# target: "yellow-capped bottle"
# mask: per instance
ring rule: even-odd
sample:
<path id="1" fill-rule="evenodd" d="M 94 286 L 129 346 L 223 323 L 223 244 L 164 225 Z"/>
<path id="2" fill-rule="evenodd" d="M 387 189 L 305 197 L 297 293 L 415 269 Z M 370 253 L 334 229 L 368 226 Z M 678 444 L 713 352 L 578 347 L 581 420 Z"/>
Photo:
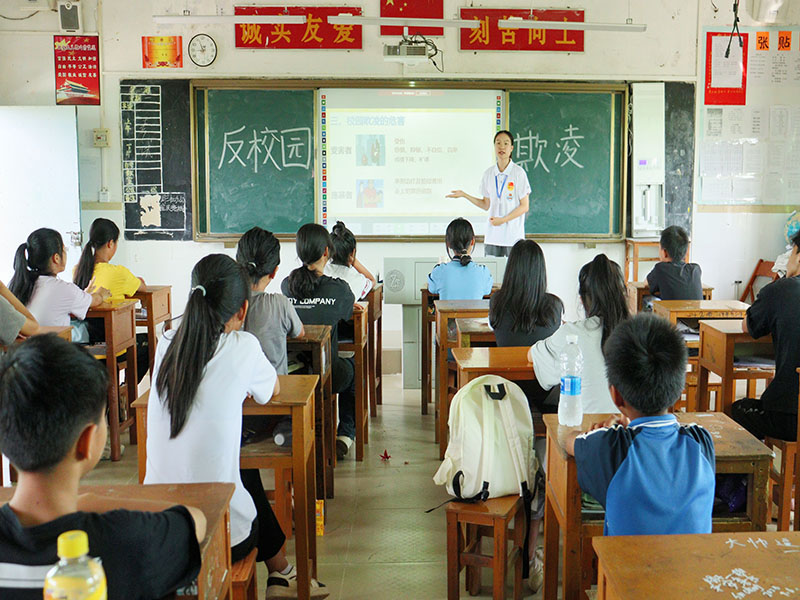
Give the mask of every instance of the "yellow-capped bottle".
<path id="1" fill-rule="evenodd" d="M 79 530 L 71 530 L 60 534 L 57 541 L 57 553 L 60 560 L 46 575 L 43 594 L 44 600 L 107 600 L 107 589 L 105 573 L 99 559 L 88 557 L 89 548 L 87 532 Z"/>

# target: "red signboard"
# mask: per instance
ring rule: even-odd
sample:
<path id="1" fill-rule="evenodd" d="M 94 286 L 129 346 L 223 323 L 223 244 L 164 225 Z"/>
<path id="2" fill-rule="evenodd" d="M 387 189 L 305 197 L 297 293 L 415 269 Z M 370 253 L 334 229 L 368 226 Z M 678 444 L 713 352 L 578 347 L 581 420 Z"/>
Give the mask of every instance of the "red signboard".
<path id="1" fill-rule="evenodd" d="M 579 22 L 584 22 L 584 10 L 534 10 L 522 9 L 504 9 L 462 8 L 459 15 L 463 19 L 473 19 L 481 21 L 481 27 L 474 29 L 461 29 L 460 50 L 490 50 L 568 52 L 584 52 L 584 31 L 571 30 L 519 29 L 498 27 L 498 21 L 511 17 L 519 17 L 529 20 Z"/>
<path id="2" fill-rule="evenodd" d="M 54 40 L 54 49 L 56 104 L 61 105 L 100 105 L 99 53 L 98 36 L 67 36 L 55 35 Z"/>
<path id="3" fill-rule="evenodd" d="M 327 17 L 347 13 L 361 16 L 361 9 L 356 7 L 309 6 L 297 7 L 234 7 L 235 15 L 306 15 L 307 23 L 298 25 L 274 24 L 248 24 L 244 23 L 235 25 L 235 44 L 236 48 L 261 49 L 362 49 L 362 27 L 351 25 L 332 25 L 327 22 Z"/>
<path id="4" fill-rule="evenodd" d="M 380 17 L 443 19 L 444 13 L 443 0 L 380 0 Z M 445 34 L 443 28 L 429 27 L 408 27 L 409 35 L 418 34 L 429 36 L 441 36 Z M 394 35 L 402 35 L 404 28 L 399 26 L 382 26 L 379 34 L 383 36 Z"/>
<path id="5" fill-rule="evenodd" d="M 739 48 L 739 41 L 737 35 L 730 40 L 731 34 L 720 32 L 707 32 L 706 43 L 706 72 L 704 105 L 746 105 L 747 66 L 748 54 L 748 33 L 742 34 L 743 47 Z M 731 41 L 729 57 L 725 57 L 723 48 L 726 48 L 729 40 Z M 715 81 L 715 69 L 719 69 L 718 73 L 719 81 Z M 734 64 L 726 64 L 734 61 Z"/>

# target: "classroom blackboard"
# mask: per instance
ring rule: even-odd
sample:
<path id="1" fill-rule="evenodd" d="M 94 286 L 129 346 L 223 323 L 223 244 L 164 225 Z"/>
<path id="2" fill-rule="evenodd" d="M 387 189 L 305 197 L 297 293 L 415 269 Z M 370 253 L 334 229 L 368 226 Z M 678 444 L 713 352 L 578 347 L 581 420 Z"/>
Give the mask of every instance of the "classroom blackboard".
<path id="1" fill-rule="evenodd" d="M 526 169 L 532 190 L 530 207 L 525 224 L 525 233 L 537 236 L 572 237 L 614 237 L 620 234 L 622 163 L 624 157 L 622 153 L 624 91 L 509 92 L 509 128 L 514 137 L 514 161 Z"/>
<path id="2" fill-rule="evenodd" d="M 693 216 L 692 210 L 693 202 L 695 116 L 695 84 L 682 82 L 665 82 L 665 221 L 667 226 L 678 225 L 691 233 Z"/>
<path id="3" fill-rule="evenodd" d="M 294 234 L 301 225 L 315 220 L 314 172 L 315 162 L 314 91 L 309 89 L 300 90 L 199 88 L 194 89 L 196 120 L 198 230 L 203 234 L 229 236 L 243 233 L 255 225 L 277 233 Z"/>
<path id="4" fill-rule="evenodd" d="M 192 186 L 190 94 L 189 80 L 121 80 L 120 85 L 120 130 L 123 186 L 122 193 L 124 212 L 124 234 L 126 240 L 188 240 L 192 238 Z"/>

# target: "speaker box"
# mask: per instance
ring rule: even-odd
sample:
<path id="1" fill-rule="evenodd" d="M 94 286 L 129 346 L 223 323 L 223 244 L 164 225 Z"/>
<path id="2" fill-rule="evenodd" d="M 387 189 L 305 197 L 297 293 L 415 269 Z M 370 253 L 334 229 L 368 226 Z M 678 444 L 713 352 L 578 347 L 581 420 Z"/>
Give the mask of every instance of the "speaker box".
<path id="1" fill-rule="evenodd" d="M 80 3 L 76 0 L 59 0 L 58 5 L 58 10 L 60 30 L 63 33 L 69 33 L 71 34 L 82 33 L 82 25 Z"/>

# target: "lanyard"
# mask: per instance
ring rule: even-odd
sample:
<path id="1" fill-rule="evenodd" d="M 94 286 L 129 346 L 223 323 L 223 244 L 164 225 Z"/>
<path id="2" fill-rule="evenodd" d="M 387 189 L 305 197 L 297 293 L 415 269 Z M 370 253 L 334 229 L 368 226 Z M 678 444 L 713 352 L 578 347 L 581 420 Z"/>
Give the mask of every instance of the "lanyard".
<path id="1" fill-rule="evenodd" d="M 498 187 L 498 175 L 495 175 L 496 192 L 497 194 L 498 199 L 502 199 L 502 194 L 506 185 L 507 180 L 509 175 L 505 174 L 504 177 L 502 186 Z"/>

